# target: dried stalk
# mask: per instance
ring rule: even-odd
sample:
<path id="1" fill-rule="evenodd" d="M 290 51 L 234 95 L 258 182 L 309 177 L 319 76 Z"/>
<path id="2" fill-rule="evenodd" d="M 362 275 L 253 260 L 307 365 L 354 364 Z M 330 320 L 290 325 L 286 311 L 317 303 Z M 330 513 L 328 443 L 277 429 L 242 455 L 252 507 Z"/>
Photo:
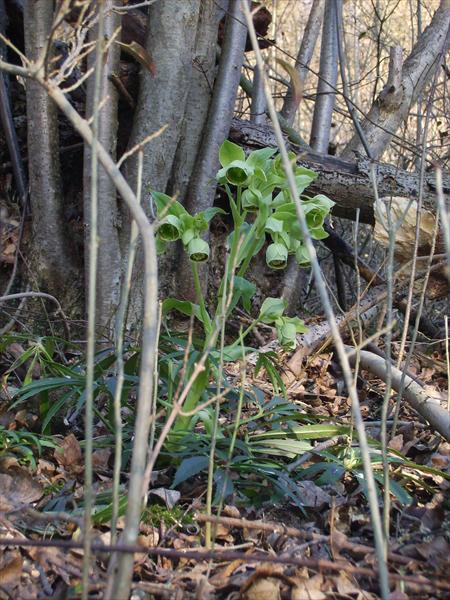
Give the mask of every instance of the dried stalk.
<path id="1" fill-rule="evenodd" d="M 88 600 L 89 575 L 91 556 L 92 520 L 91 516 L 94 504 L 93 485 L 93 467 L 92 463 L 93 441 L 95 352 L 96 340 L 96 303 L 98 248 L 98 154 L 97 150 L 98 140 L 101 82 L 103 67 L 104 26 L 105 22 L 103 6 L 103 0 L 100 0 L 98 30 L 95 59 L 95 75 L 92 92 L 93 106 L 92 132 L 93 136 L 90 157 L 90 184 L 89 243 L 87 252 L 88 256 L 88 293 L 87 312 L 88 318 L 87 335 L 86 381 L 85 424 L 85 448 L 84 497 L 85 501 L 84 514 L 84 534 L 82 584 L 82 600 Z"/>
<path id="2" fill-rule="evenodd" d="M 328 295 L 314 246 L 310 236 L 302 205 L 298 196 L 295 179 L 273 101 L 264 73 L 263 75 L 266 97 L 268 107 L 278 144 L 292 199 L 295 203 L 298 218 L 310 259 L 318 293 L 321 299 L 325 314 L 329 323 L 346 382 L 352 402 L 352 407 L 362 455 L 365 478 L 375 540 L 378 563 L 380 587 L 383 600 L 388 600 L 390 596 L 388 572 L 385 556 L 384 544 L 378 502 L 376 486 L 371 463 L 367 437 L 361 413 L 359 400 L 345 349 Z M 244 2 L 243 8 L 258 66 L 263 72 L 264 66 L 249 8 Z"/>
<path id="3" fill-rule="evenodd" d="M 156 338 L 158 313 L 157 276 L 157 263 L 154 230 L 137 200 L 135 195 L 105 148 L 99 143 L 97 148 L 99 160 L 118 190 L 135 220 L 142 238 L 144 254 L 144 312 L 142 342 L 142 350 L 133 452 L 130 472 L 129 495 L 125 529 L 123 533 L 124 543 L 135 543 L 138 535 L 142 501 L 142 479 L 145 467 L 153 387 L 153 375 L 156 350 Z M 66 98 L 63 92 L 50 81 L 44 79 L 41 72 L 31 63 L 27 68 L 10 64 L 0 60 L 0 69 L 19 76 L 33 79 L 41 85 L 88 145 L 93 143 L 93 133 L 86 120 L 81 117 Z M 133 563 L 133 555 L 121 556 L 116 582 L 116 598 L 127 598 L 130 587 Z"/>

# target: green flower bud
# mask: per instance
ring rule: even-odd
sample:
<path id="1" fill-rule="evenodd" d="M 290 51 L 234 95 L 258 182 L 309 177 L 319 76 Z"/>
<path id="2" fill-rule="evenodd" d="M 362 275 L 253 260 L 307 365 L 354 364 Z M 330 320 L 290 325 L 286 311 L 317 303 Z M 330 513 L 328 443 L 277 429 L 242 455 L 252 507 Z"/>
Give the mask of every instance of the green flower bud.
<path id="1" fill-rule="evenodd" d="M 249 188 L 242 193 L 242 208 L 248 211 L 254 211 L 258 210 L 260 202 L 262 198 L 262 193 L 258 190 L 253 190 Z"/>
<path id="2" fill-rule="evenodd" d="M 279 343 L 285 348 L 289 349 L 294 350 L 297 344 L 296 337 L 297 332 L 295 324 L 288 321 L 282 323 L 277 329 L 277 335 Z"/>
<path id="3" fill-rule="evenodd" d="M 182 242 L 184 246 L 188 246 L 190 242 L 195 236 L 195 230 L 192 228 L 188 228 L 190 229 L 186 229 L 182 235 Z"/>

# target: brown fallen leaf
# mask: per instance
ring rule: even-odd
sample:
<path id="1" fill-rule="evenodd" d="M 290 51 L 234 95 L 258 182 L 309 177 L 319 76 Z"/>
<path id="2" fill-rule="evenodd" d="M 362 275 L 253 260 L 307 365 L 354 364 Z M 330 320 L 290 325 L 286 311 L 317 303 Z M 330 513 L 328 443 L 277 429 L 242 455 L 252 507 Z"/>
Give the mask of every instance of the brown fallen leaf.
<path id="1" fill-rule="evenodd" d="M 321 588 L 324 583 L 323 575 L 319 573 L 310 578 L 304 580 L 298 583 L 298 585 L 292 589 L 291 596 L 291 600 L 327 600 L 327 594 L 323 592 Z"/>
<path id="2" fill-rule="evenodd" d="M 244 600 L 281 600 L 280 588 L 281 582 L 277 579 L 269 577 L 268 578 L 260 579 L 254 582 L 250 587 L 243 595 Z"/>
<path id="3" fill-rule="evenodd" d="M 354 594 L 358 593 L 359 589 L 352 581 L 343 571 L 338 577 L 333 578 L 336 585 L 337 591 L 342 595 L 347 595 Z"/>
<path id="4" fill-rule="evenodd" d="M 68 434 L 62 441 L 59 447 L 55 450 L 54 454 L 55 458 L 60 465 L 64 467 L 76 470 L 81 470 L 82 464 L 82 453 L 80 445 L 74 434 Z"/>
<path id="5" fill-rule="evenodd" d="M 111 456 L 111 448 L 104 448 L 94 451 L 92 455 L 92 465 L 95 470 L 106 470 L 108 467 L 109 460 Z"/>
<path id="6" fill-rule="evenodd" d="M 23 559 L 19 551 L 15 550 L 13 551 L 5 552 L 0 558 L 0 579 L 1 585 L 10 587 L 12 583 L 18 584 L 23 568 Z"/>
<path id="7" fill-rule="evenodd" d="M 325 505 L 331 505 L 331 496 L 320 487 L 316 485 L 313 481 L 306 480 L 297 482 L 297 487 L 302 499 L 302 504 L 306 507 L 319 508 Z"/>
<path id="8" fill-rule="evenodd" d="M 402 434 L 398 434 L 389 441 L 389 447 L 393 449 L 394 450 L 401 451 L 403 447 L 404 443 L 403 435 Z"/>
<path id="9" fill-rule="evenodd" d="M 29 504 L 38 501 L 42 496 L 42 488 L 40 484 L 32 478 L 30 474 L 25 470 L 19 467 L 12 467 L 5 473 L 0 473 L 0 512 L 8 512 L 16 509 L 23 505 Z"/>

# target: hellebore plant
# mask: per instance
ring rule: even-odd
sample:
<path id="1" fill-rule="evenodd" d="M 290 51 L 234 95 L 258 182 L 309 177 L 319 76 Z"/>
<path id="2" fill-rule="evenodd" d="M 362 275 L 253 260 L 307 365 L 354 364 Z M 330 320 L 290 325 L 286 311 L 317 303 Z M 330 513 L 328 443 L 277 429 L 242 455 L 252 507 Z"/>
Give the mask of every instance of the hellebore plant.
<path id="1" fill-rule="evenodd" d="M 217 174 L 217 181 L 227 194 L 234 226 L 228 238 L 228 252 L 226 268 L 219 289 L 214 316 L 209 315 L 201 288 L 197 264 L 207 261 L 210 253 L 208 244 L 202 237 L 211 219 L 218 213 L 225 213 L 221 208 L 211 208 L 191 216 L 180 203 L 162 193 L 152 192 L 158 215 L 157 242 L 159 251 L 163 252 L 169 243 L 180 240 L 190 260 L 193 272 L 198 304 L 169 298 L 163 302 L 163 315 L 173 309 L 198 319 L 202 325 L 205 333 L 204 348 L 215 350 L 217 337 L 213 337 L 221 316 L 227 320 L 239 301 L 247 311 L 251 313 L 251 299 L 256 291 L 256 286 L 244 277 L 253 257 L 261 251 L 268 237 L 270 241 L 265 252 L 266 264 L 273 269 L 285 269 L 291 254 L 301 267 L 309 267 L 309 258 L 297 218 L 295 205 L 289 191 L 287 179 L 280 157 L 275 155 L 276 149 L 266 148 L 253 151 L 246 157 L 244 150 L 232 142 L 225 141 L 219 150 L 220 169 Z M 286 306 L 284 300 L 279 298 L 266 298 L 261 307 L 259 314 L 231 345 L 225 347 L 222 354 L 226 361 L 241 358 L 243 341 L 260 322 L 275 326 L 280 344 L 287 349 L 296 349 L 296 334 L 307 330 L 300 318 L 284 316 Z M 302 193 L 317 176 L 313 171 L 295 164 L 295 153 L 291 154 L 298 194 L 302 200 L 311 237 L 317 240 L 327 237 L 323 224 L 334 203 L 324 195 L 307 196 Z M 186 411 L 192 411 L 198 403 L 207 381 L 208 364 L 202 378 L 205 384 L 193 388 L 184 405 Z M 227 304 L 226 314 L 222 315 L 224 295 L 231 289 L 232 298 Z M 181 427 L 186 428 L 186 418 L 180 417 Z M 251 216 L 251 223 L 246 221 Z"/>

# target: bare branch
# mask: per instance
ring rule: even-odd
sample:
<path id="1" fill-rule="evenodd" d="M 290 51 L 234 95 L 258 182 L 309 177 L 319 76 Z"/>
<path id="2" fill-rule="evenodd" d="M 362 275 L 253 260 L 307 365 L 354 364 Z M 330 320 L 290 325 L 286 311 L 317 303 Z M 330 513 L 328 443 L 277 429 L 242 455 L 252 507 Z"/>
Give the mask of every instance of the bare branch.
<path id="1" fill-rule="evenodd" d="M 322 23 L 324 7 L 324 0 L 313 0 L 310 12 L 296 60 L 295 67 L 298 71 L 301 83 L 304 85 L 309 71 L 308 67 L 311 61 L 316 45 Z M 292 125 L 298 108 L 293 95 L 292 85 L 289 85 L 280 114 L 285 118 L 288 124 Z"/>
<path id="2" fill-rule="evenodd" d="M 373 104 L 362 126 L 373 156 L 377 159 L 386 148 L 400 126 L 407 117 L 411 107 L 417 100 L 424 87 L 430 80 L 438 68 L 448 43 L 448 34 L 450 22 L 450 0 L 441 0 L 439 7 L 436 11 L 431 22 L 419 38 L 400 72 L 398 50 L 391 53 L 391 64 L 389 80 Z M 352 160 L 356 153 L 363 153 L 363 148 L 359 135 L 355 134 L 342 153 L 341 157 Z"/>

